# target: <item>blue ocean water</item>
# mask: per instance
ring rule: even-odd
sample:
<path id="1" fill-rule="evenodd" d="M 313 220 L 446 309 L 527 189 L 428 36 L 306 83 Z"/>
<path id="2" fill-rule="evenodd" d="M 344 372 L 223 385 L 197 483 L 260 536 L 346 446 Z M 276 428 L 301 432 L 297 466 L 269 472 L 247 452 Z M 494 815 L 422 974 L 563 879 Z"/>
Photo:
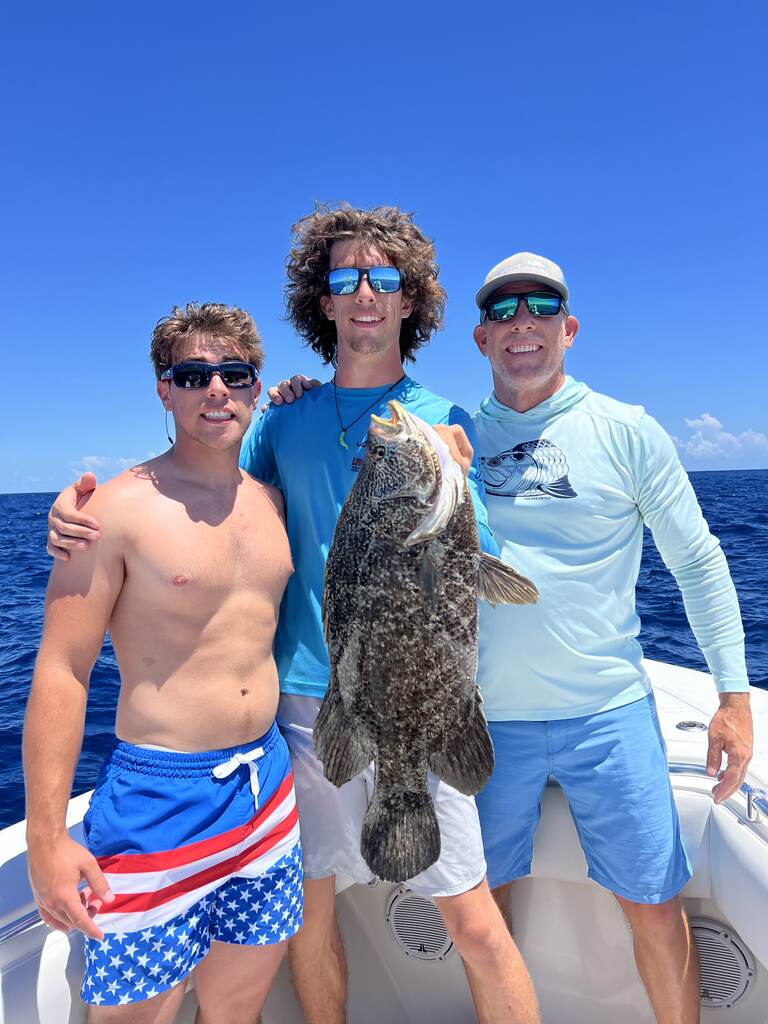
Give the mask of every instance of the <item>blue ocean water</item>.
<path id="1" fill-rule="evenodd" d="M 0 828 L 24 817 L 20 745 L 23 714 L 42 625 L 42 609 L 50 562 L 45 552 L 46 514 L 55 494 L 0 495 L 0 766 Z M 747 662 L 752 684 L 768 688 L 768 594 L 764 583 L 768 570 L 768 470 L 698 473 L 690 476 L 711 529 L 722 541 L 739 595 L 747 640 Z M 686 620 L 679 591 L 661 561 L 647 531 L 636 604 L 642 620 L 641 642 L 648 657 L 698 669 L 707 669 Z M 107 639 L 92 673 L 83 746 L 74 782 L 74 794 L 92 788 L 101 761 L 110 747 L 119 681 L 113 649 Z"/>

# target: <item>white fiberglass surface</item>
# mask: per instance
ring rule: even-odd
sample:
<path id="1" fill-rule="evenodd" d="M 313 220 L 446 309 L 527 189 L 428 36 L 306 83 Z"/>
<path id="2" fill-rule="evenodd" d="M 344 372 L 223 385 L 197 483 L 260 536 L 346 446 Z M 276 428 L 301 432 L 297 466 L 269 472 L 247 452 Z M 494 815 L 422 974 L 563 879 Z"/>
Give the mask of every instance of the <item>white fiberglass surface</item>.
<path id="1" fill-rule="evenodd" d="M 553 785 L 545 792 L 532 876 L 514 883 L 511 906 L 516 938 L 533 976 L 546 1024 L 651 1024 L 653 1017 L 634 967 L 630 932 L 613 897 L 586 878 L 586 867 L 562 792 Z M 738 796 L 721 807 L 714 807 L 709 793 L 713 784 L 700 774 L 671 775 L 685 838 L 695 873 L 682 895 L 689 914 L 722 922 L 745 942 L 755 959 L 755 973 L 745 996 L 730 1010 L 702 1010 L 702 1021 L 727 1020 L 731 1024 L 768 1024 L 768 821 L 746 822 L 746 799 Z M 406 957 L 390 931 L 385 917 L 394 886 L 384 883 L 374 887 L 349 886 L 337 895 L 337 909 L 349 960 L 350 1024 L 461 1024 L 475 1020 L 464 972 L 455 951 L 438 963 Z M 86 1018 L 77 994 L 82 966 L 82 945 L 79 938 L 52 933 L 28 916 L 34 911 L 27 883 L 22 822 L 0 833 L 0 1024 L 78 1024 Z M 650 662 L 670 763 L 701 765 L 706 754 L 706 733 L 678 730 L 678 722 L 698 717 L 706 722 L 716 702 L 708 676 Z M 301 1024 L 303 1019 L 285 965 L 281 970 L 263 1014 L 263 1024 Z M 764 786 L 768 775 L 768 693 L 755 691 L 754 706 L 758 747 L 750 781 Z M 70 802 L 69 824 L 80 820 L 87 804 L 86 795 Z M 186 1024 L 194 1019 L 194 993 L 190 993 L 179 1020 Z"/>

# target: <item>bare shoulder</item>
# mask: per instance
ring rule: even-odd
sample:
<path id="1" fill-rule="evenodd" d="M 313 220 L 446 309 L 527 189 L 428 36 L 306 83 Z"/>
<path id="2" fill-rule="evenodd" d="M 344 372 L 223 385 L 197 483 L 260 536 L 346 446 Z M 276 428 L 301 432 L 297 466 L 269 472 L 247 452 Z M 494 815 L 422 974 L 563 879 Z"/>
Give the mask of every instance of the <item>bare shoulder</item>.
<path id="1" fill-rule="evenodd" d="M 267 501 L 282 520 L 285 520 L 285 505 L 282 492 L 277 488 L 253 477 L 245 471 L 241 470 L 246 490 L 247 500 L 257 502 Z"/>
<path id="2" fill-rule="evenodd" d="M 134 518 L 137 505 L 145 501 L 149 492 L 154 490 L 152 467 L 152 461 L 132 467 L 110 480 L 100 485 L 80 503 L 79 508 L 96 517 L 104 527 L 116 528 Z M 102 536 L 108 535 L 109 530 L 102 530 Z"/>
<path id="3" fill-rule="evenodd" d="M 60 599 L 76 596 L 87 597 L 111 591 L 122 584 L 125 554 L 131 517 L 136 518 L 136 496 L 140 489 L 132 469 L 111 480 L 99 485 L 77 506 L 97 518 L 101 527 L 99 539 L 91 542 L 85 550 L 73 551 L 68 561 L 55 560 L 52 566 L 46 600 L 48 606 Z"/>

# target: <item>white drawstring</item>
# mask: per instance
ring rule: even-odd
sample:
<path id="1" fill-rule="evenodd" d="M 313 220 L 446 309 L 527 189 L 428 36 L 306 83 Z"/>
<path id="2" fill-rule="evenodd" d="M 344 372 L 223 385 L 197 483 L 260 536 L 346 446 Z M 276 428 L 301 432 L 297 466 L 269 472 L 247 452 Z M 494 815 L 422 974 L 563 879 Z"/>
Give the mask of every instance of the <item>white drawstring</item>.
<path id="1" fill-rule="evenodd" d="M 250 771 L 250 786 L 254 797 L 256 810 L 258 809 L 259 783 L 257 766 L 254 762 L 258 758 L 262 756 L 264 752 L 262 746 L 243 753 L 237 753 L 230 759 L 214 767 L 211 773 L 218 779 L 223 779 L 229 776 L 242 765 L 247 765 Z"/>

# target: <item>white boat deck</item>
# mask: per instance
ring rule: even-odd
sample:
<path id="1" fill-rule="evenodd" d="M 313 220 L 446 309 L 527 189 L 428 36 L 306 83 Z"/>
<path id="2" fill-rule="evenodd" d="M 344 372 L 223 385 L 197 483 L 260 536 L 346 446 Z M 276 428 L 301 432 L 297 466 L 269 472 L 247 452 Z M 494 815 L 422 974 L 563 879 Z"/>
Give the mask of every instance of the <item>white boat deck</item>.
<path id="1" fill-rule="evenodd" d="M 705 777 L 706 731 L 679 729 L 680 722 L 707 723 L 718 702 L 710 679 L 704 674 L 648 661 L 668 751 L 671 777 L 694 874 L 682 896 L 696 927 L 703 969 L 704 1003 L 733 1000 L 733 993 L 745 989 L 731 1006 L 703 1006 L 702 1021 L 729 1024 L 768 1024 L 768 797 L 760 795 L 768 789 L 768 692 L 753 690 L 756 748 L 746 788 L 717 808 L 709 797 L 713 782 Z M 586 877 L 586 866 L 563 795 L 554 784 L 545 793 L 531 876 L 514 884 L 512 902 L 515 937 L 532 973 L 546 1024 L 650 1024 L 654 1020 L 634 967 L 629 930 L 614 899 Z M 468 1024 L 475 1019 L 460 959 L 452 949 L 440 959 L 422 959 L 435 937 L 433 907 L 425 901 L 395 901 L 408 951 L 399 943 L 388 922 L 388 911 L 400 888 L 387 883 L 367 887 L 341 884 L 336 903 L 349 961 L 350 1024 Z M 27 884 L 23 821 L 0 834 L 0 1024 L 80 1024 L 86 1015 L 77 995 L 82 967 L 81 937 L 50 932 L 39 920 Z M 283 967 L 263 1012 L 263 1024 L 301 1024 L 303 1018 Z M 70 801 L 68 820 L 75 836 L 89 799 L 87 793 Z M 191 990 L 179 1021 L 191 1024 L 195 1014 L 194 994 Z"/>

